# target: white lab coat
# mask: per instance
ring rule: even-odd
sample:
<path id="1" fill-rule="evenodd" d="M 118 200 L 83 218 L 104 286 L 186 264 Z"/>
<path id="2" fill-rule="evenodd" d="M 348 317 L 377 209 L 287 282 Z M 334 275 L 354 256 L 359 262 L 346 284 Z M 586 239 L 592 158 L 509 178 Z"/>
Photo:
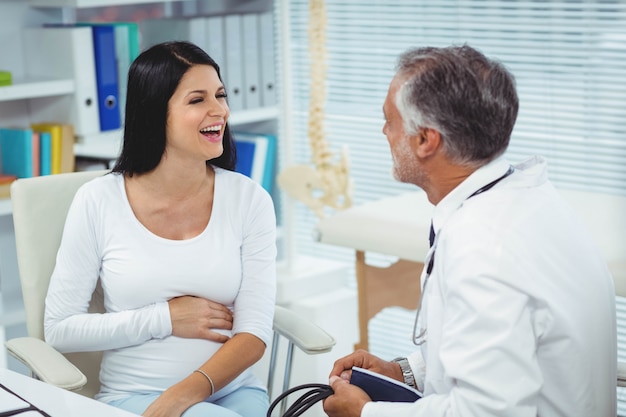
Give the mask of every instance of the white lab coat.
<path id="1" fill-rule="evenodd" d="M 606 265 L 580 220 L 547 180 L 547 168 L 544 159 L 536 157 L 516 166 L 515 172 L 498 183 L 490 190 L 468 199 L 473 192 L 502 175 L 510 166 L 502 157 L 479 169 L 443 199 L 434 209 L 433 222 L 437 236 L 430 255 L 435 252 L 434 268 L 426 286 L 418 330 L 426 325 L 427 341 L 408 358 L 417 381 L 426 396 L 415 403 L 368 403 L 362 411 L 362 417 L 521 416 L 603 417 L 616 415 L 616 334 L 614 284 Z"/>

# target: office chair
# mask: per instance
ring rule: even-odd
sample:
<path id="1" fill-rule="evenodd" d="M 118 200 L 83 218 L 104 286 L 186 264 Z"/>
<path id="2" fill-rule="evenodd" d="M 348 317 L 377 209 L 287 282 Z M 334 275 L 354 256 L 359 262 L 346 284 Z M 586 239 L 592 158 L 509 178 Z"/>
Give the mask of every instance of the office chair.
<path id="1" fill-rule="evenodd" d="M 76 191 L 84 183 L 98 176 L 104 175 L 107 171 L 86 171 L 15 180 L 11 189 L 18 267 L 24 302 L 28 336 L 9 340 L 5 344 L 9 353 L 29 368 L 32 376 L 51 384 L 92 398 L 99 390 L 99 372 L 102 352 L 88 352 L 61 354 L 45 342 L 43 329 L 44 305 L 48 285 L 55 263 L 67 212 Z M 329 352 L 335 344 L 334 338 L 310 321 L 277 305 L 275 309 L 273 344 L 271 348 L 268 381 L 268 394 L 271 395 L 278 358 L 277 350 L 281 336 L 288 340 L 283 381 L 283 392 L 288 388 L 295 346 L 308 355 Z M 90 312 L 104 312 L 102 290 L 99 284 L 92 297 Z"/>

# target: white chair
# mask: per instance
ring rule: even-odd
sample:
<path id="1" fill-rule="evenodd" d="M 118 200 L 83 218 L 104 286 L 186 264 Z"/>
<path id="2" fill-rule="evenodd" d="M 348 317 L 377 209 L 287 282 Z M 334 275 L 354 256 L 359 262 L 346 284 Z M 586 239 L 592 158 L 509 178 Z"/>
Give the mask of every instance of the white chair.
<path id="1" fill-rule="evenodd" d="M 12 186 L 11 195 L 19 271 L 25 309 L 28 336 L 9 340 L 5 344 L 9 353 L 27 366 L 31 371 L 31 375 L 47 383 L 91 397 L 99 391 L 99 371 L 102 353 L 98 352 L 72 353 L 63 355 L 44 342 L 43 322 L 45 298 L 50 277 L 54 267 L 67 212 L 76 190 L 85 182 L 108 171 L 87 171 L 16 180 Z M 276 305 L 274 324 L 274 338 L 270 354 L 268 389 L 271 398 L 271 388 L 274 384 L 274 376 L 278 358 L 277 349 L 280 336 L 284 336 L 288 341 L 283 389 L 288 389 L 294 346 L 309 354 L 329 352 L 335 344 L 334 338 L 310 321 Z M 92 298 L 90 311 L 103 312 L 102 292 L 99 285 Z"/>

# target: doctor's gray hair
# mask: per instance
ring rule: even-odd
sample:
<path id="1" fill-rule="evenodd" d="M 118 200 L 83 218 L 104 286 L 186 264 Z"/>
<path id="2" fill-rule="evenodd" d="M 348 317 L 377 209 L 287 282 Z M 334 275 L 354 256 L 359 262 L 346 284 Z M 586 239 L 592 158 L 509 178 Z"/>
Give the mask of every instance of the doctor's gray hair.
<path id="1" fill-rule="evenodd" d="M 397 75 L 405 79 L 396 96 L 396 104 L 402 117 L 406 134 L 416 135 L 420 128 L 431 128 L 440 132 L 445 154 L 455 163 L 472 166 L 481 166 L 501 155 L 508 146 L 519 108 L 519 104 L 514 77 L 502 64 L 486 57 L 476 49 L 465 45 L 442 48 L 428 47 L 412 49 L 402 54 L 398 60 Z"/>

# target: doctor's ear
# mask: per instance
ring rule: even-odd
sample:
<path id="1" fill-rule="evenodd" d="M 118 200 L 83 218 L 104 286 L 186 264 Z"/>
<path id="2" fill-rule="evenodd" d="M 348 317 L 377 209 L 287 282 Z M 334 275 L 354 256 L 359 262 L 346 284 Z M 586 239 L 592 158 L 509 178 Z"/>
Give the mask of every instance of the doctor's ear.
<path id="1" fill-rule="evenodd" d="M 432 128 L 424 127 L 420 127 L 417 134 L 418 152 L 421 157 L 426 157 L 431 155 L 435 153 L 441 144 L 441 136 L 440 132 Z"/>
<path id="2" fill-rule="evenodd" d="M 428 128 L 426 128 L 420 127 L 418 132 L 417 134 L 419 141 L 420 144 L 423 144 L 427 138 L 427 132 Z"/>

